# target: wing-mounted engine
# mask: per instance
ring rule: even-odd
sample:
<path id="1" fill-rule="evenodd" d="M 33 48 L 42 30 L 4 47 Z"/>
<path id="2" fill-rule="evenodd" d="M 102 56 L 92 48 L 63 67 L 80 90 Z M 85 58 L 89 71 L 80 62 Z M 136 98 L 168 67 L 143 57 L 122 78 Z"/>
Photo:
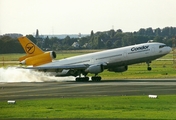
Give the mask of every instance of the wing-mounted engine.
<path id="1" fill-rule="evenodd" d="M 92 65 L 88 67 L 85 71 L 85 72 L 89 73 L 96 74 L 100 73 L 104 71 L 104 68 L 102 64 L 98 65 Z"/>
<path id="2" fill-rule="evenodd" d="M 115 72 L 123 72 L 128 70 L 128 66 L 123 66 L 119 67 L 109 68 L 108 71 Z"/>
<path id="3" fill-rule="evenodd" d="M 52 59 L 56 58 L 56 53 L 53 51 L 48 51 L 50 52 L 45 52 L 41 54 L 33 56 L 27 56 L 29 55 L 24 56 L 19 59 L 20 60 L 20 64 L 27 65 L 31 65 L 36 66 L 44 64 L 51 62 L 52 62 Z"/>

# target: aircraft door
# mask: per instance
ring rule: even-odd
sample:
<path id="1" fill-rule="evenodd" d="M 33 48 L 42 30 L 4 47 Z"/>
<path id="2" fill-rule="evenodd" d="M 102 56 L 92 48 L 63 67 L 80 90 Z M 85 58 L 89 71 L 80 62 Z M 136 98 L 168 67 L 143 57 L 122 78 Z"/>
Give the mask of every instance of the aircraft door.
<path id="1" fill-rule="evenodd" d="M 92 65 L 93 64 L 95 63 L 95 59 L 92 57 L 90 61 L 91 61 Z"/>
<path id="2" fill-rule="evenodd" d="M 155 54 L 155 48 L 153 46 L 151 49 L 151 53 L 152 55 Z"/>
<path id="3" fill-rule="evenodd" d="M 124 61 L 125 60 L 127 60 L 127 54 L 126 50 L 123 54 Z"/>
<path id="4" fill-rule="evenodd" d="M 123 54 L 123 60 L 122 60 L 124 65 L 126 65 L 126 63 L 128 60 L 127 52 L 125 51 Z"/>

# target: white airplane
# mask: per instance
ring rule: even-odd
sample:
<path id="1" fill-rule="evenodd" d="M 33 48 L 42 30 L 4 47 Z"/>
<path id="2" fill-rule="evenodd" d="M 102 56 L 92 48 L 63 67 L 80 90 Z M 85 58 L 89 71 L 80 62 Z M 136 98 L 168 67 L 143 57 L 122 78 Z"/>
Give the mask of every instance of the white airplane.
<path id="1" fill-rule="evenodd" d="M 136 64 L 137 63 L 146 62 L 148 66 L 148 70 L 150 71 L 151 70 L 150 63 L 151 61 L 163 56 L 167 54 L 171 51 L 171 48 L 162 43 L 152 42 L 135 45 L 119 48 L 114 49 L 106 50 L 99 52 L 91 53 L 68 58 L 54 61 L 51 61 L 56 57 L 56 53 L 53 51 L 45 52 L 43 51 L 36 45 L 26 37 L 20 37 L 18 39 L 21 44 L 27 55 L 23 56 L 24 57 L 19 58 L 20 63 L 25 65 L 29 65 L 33 67 L 27 67 L 27 69 L 33 69 L 45 72 L 51 72 L 55 74 L 57 76 L 74 76 L 76 77 L 75 81 L 89 81 L 89 77 L 87 77 L 88 72 L 95 75 L 91 77 L 92 81 L 101 81 L 101 77 L 96 75 L 102 72 L 106 69 L 109 71 L 114 72 L 123 72 L 127 70 L 128 70 L 128 65 Z M 81 77 L 82 74 L 85 77 Z"/>

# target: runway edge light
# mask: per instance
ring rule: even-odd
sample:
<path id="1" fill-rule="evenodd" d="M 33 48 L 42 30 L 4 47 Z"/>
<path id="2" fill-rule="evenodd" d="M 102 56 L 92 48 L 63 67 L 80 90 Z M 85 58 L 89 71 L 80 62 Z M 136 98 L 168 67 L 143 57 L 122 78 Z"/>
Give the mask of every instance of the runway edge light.
<path id="1" fill-rule="evenodd" d="M 14 100 L 8 100 L 7 103 L 10 104 L 15 104 L 17 102 Z"/>
<path id="2" fill-rule="evenodd" d="M 158 96 L 156 95 L 148 95 L 149 98 L 158 98 Z"/>

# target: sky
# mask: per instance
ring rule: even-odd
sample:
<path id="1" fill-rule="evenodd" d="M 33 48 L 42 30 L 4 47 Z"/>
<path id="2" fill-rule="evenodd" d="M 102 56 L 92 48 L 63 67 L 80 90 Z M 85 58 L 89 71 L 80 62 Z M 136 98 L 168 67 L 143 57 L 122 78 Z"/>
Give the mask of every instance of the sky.
<path id="1" fill-rule="evenodd" d="M 176 0 L 0 0 L 0 35 L 8 33 L 20 33 L 24 35 L 35 34 L 37 28 L 39 30 L 39 34 L 52 34 L 50 35 L 59 34 L 79 34 L 77 33 L 86 34 L 90 34 L 93 29 L 94 32 L 103 31 L 107 31 L 111 29 L 117 30 L 120 29 L 124 32 L 132 32 L 137 31 L 141 28 L 147 28 L 151 27 L 154 29 L 158 28 L 171 27 L 176 27 Z"/>

